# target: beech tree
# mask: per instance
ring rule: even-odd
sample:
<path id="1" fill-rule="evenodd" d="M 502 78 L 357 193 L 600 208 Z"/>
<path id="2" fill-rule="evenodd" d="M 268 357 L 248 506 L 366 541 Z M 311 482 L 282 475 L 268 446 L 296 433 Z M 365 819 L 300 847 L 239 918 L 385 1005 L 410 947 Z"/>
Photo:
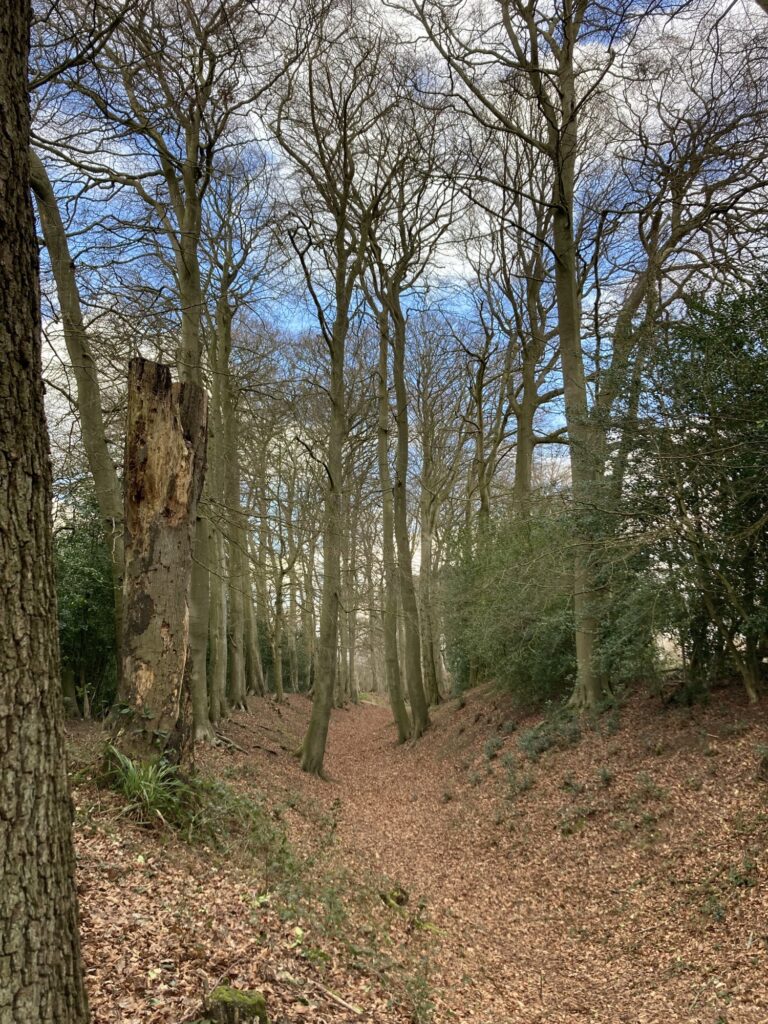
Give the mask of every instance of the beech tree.
<path id="1" fill-rule="evenodd" d="M 291 205 L 290 240 L 301 266 L 329 360 L 330 419 L 326 455 L 327 490 L 323 534 L 323 577 L 317 660 L 312 715 L 302 749 L 302 768 L 316 774 L 321 773 L 336 680 L 343 521 L 343 463 L 347 426 L 344 377 L 345 356 L 352 306 L 364 266 L 368 240 L 381 197 L 381 186 L 369 172 L 378 155 L 371 143 L 378 122 L 391 102 L 385 86 L 392 59 L 382 45 L 381 30 L 368 12 L 354 11 L 351 4 L 308 3 L 305 26 L 311 40 L 301 65 L 286 76 L 275 95 L 271 126 L 295 173 L 294 200 Z"/>
<path id="2" fill-rule="evenodd" d="M 408 526 L 409 407 L 406 383 L 407 302 L 424 276 L 451 221 L 453 201 L 450 134 L 446 130 L 443 102 L 420 100 L 411 83 L 424 69 L 405 64 L 405 73 L 389 86 L 395 103 L 380 130 L 388 135 L 382 158 L 375 166 L 377 174 L 387 182 L 380 208 L 370 234 L 368 268 L 371 284 L 367 292 L 381 332 L 392 353 L 392 373 L 395 396 L 396 445 L 393 514 L 399 589 L 404 615 L 405 656 L 404 661 L 406 685 L 410 700 L 413 738 L 419 738 L 429 723 L 421 660 L 421 635 Z M 433 702 L 437 696 L 433 689 L 429 695 Z"/>
<path id="3" fill-rule="evenodd" d="M 43 398 L 37 252 L 30 188 L 30 122 L 27 75 L 31 9 L 26 0 L 9 0 L 0 11 L 0 322 L 0 630 L 4 639 L 0 651 L 0 770 L 0 859 L 3 883 L 0 889 L 0 1020 L 5 1024 L 84 1024 L 89 1020 L 80 956 L 74 858 L 64 742 L 51 533 L 51 474 Z"/>

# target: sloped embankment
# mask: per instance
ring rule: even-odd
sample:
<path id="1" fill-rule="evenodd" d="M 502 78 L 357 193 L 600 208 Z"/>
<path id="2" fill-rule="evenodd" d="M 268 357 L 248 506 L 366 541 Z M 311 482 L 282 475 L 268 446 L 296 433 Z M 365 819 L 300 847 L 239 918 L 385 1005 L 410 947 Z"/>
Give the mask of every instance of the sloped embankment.
<path id="1" fill-rule="evenodd" d="M 598 1021 L 667 1024 L 756 1024 L 768 1020 L 768 785 L 758 775 L 768 736 L 763 708 L 747 708 L 738 694 L 720 694 L 710 707 L 664 710 L 657 698 L 636 696 L 622 710 L 608 712 L 580 737 L 571 722 L 520 719 L 508 701 L 484 690 L 436 710 L 431 731 L 418 744 L 395 747 L 387 709 L 366 704 L 334 713 L 329 740 L 329 783 L 304 777 L 292 755 L 310 707 L 304 698 L 291 697 L 286 707 L 259 700 L 225 725 L 234 746 L 204 752 L 202 766 L 240 791 L 267 792 L 270 811 L 285 826 L 304 872 L 294 886 L 251 881 L 236 857 L 226 866 L 153 832 L 151 853 L 137 860 L 151 838 L 118 820 L 110 837 L 81 810 L 80 841 L 86 935 L 98 1021 L 183 1021 L 175 1007 L 220 976 L 266 989 L 275 1021 L 476 1021 L 485 1024 Z M 107 1007 L 129 998 L 133 1005 L 109 1017 Z"/>

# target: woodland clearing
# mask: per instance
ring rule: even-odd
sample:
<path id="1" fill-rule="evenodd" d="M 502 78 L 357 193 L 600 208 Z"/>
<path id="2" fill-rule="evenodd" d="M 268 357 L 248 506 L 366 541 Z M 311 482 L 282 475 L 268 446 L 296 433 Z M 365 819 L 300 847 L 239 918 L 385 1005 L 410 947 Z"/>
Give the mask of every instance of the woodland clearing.
<path id="1" fill-rule="evenodd" d="M 396 747 L 388 710 L 368 702 L 333 712 L 325 783 L 301 773 L 294 753 L 310 710 L 308 699 L 291 695 L 284 705 L 258 698 L 224 724 L 231 744 L 200 751 L 199 769 L 258 801 L 294 852 L 251 862 L 244 851 L 186 843 L 166 826 L 140 827 L 123 815 L 119 796 L 94 786 L 89 771 L 104 741 L 97 725 L 75 724 L 71 729 L 82 928 L 88 985 L 95 1024 L 174 1024 L 199 1019 L 203 996 L 221 981 L 265 992 L 272 1022 L 477 1022 L 481 1024 L 600 1021 L 759 1024 L 768 1020 L 768 890 L 768 789 L 759 769 L 768 737 L 762 709 L 748 708 L 740 694 L 719 694 L 716 706 L 664 707 L 658 697 L 637 695 L 577 733 L 555 735 L 553 749 L 538 753 L 536 722 L 516 714 L 508 699 L 487 688 L 441 705 L 423 742 Z"/>

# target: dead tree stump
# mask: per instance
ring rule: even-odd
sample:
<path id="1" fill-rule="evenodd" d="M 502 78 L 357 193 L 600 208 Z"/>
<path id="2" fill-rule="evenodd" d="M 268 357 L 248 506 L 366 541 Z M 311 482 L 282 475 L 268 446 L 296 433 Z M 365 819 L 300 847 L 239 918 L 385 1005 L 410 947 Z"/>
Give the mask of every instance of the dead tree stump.
<path id="1" fill-rule="evenodd" d="M 125 555 L 123 655 L 113 741 L 128 756 L 147 758 L 181 750 L 188 729 L 183 720 L 188 701 L 183 699 L 182 688 L 189 643 L 189 595 L 196 510 L 205 474 L 207 431 L 207 396 L 199 386 L 191 383 L 172 383 L 170 367 L 140 358 L 131 360 L 129 369 L 128 412 L 124 473 L 125 507 Z"/>

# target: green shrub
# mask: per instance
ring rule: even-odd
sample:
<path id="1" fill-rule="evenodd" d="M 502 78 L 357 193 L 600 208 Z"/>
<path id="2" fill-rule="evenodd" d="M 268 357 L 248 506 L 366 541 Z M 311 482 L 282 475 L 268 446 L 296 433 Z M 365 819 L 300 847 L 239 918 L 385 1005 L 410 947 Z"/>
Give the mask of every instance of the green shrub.
<path id="1" fill-rule="evenodd" d="M 178 767 L 163 760 L 136 762 L 112 746 L 108 746 L 103 765 L 102 781 L 125 798 L 125 814 L 146 827 L 164 825 L 174 829 L 188 842 L 201 842 L 226 851 L 237 850 L 261 860 L 269 877 L 281 877 L 294 871 L 294 862 L 284 830 L 277 826 L 268 810 L 253 800 L 239 794 L 223 783 L 196 775 L 185 775 Z"/>
<path id="2" fill-rule="evenodd" d="M 581 738 L 581 729 L 577 721 L 567 708 L 560 706 L 550 706 L 542 722 L 535 726 L 522 731 L 518 740 L 519 749 L 532 761 L 537 761 L 542 754 L 551 749 L 566 749 L 577 744 Z"/>
<path id="3" fill-rule="evenodd" d="M 561 786 L 563 790 L 575 796 L 583 794 L 586 790 L 585 784 L 579 782 L 569 775 L 563 779 Z"/>
<path id="4" fill-rule="evenodd" d="M 195 801 L 195 792 L 180 775 L 177 767 L 162 759 L 137 763 L 111 745 L 107 747 L 104 770 L 106 783 L 125 798 L 126 803 L 124 812 L 140 824 L 147 826 L 160 822 L 169 825 L 177 826 L 188 813 Z"/>
<path id="5" fill-rule="evenodd" d="M 657 620 L 666 634 L 676 638 L 682 653 L 680 668 L 685 685 L 676 696 L 678 700 L 693 702 L 716 681 L 738 674 L 756 692 L 765 678 L 761 655 L 768 619 L 768 533 L 765 529 L 768 501 L 764 483 L 768 468 L 768 288 L 763 279 L 749 292 L 717 295 L 712 301 L 689 298 L 680 320 L 669 324 L 647 363 L 644 406 L 628 457 L 632 465 L 623 510 L 636 547 L 643 549 L 654 576 L 662 580 L 666 601 L 661 603 Z"/>
<path id="6" fill-rule="evenodd" d="M 598 773 L 598 779 L 602 787 L 607 788 L 614 782 L 614 773 L 606 766 L 602 766 Z"/>
<path id="7" fill-rule="evenodd" d="M 492 679 L 527 702 L 545 700 L 565 693 L 574 679 L 575 665 L 571 603 L 570 528 L 560 500 L 551 498 L 543 501 L 536 514 L 524 519 L 510 514 L 490 525 L 486 534 L 465 543 L 461 559 L 447 571 L 445 602 L 448 653 L 454 677 L 463 688 L 468 681 L 470 664 L 476 667 L 478 681 Z"/>
<path id="8" fill-rule="evenodd" d="M 490 761 L 496 758 L 503 745 L 503 740 L 498 736 L 492 736 L 484 743 L 484 752 L 486 760 Z"/>
<path id="9" fill-rule="evenodd" d="M 728 880 L 732 886 L 742 888 L 750 888 L 755 886 L 758 880 L 757 873 L 757 863 L 752 857 L 745 853 L 739 866 L 732 866 L 728 872 Z"/>
<path id="10" fill-rule="evenodd" d="M 116 693 L 116 677 L 114 595 L 111 562 L 91 481 L 84 480 L 70 486 L 66 495 L 58 497 L 56 521 L 54 525 L 54 551 L 63 689 L 68 712 L 101 715 L 110 707 Z"/>
<path id="11" fill-rule="evenodd" d="M 535 783 L 535 779 L 533 775 L 530 771 L 519 771 L 516 766 L 511 766 L 507 772 L 508 793 L 509 799 L 513 800 L 521 794 L 527 792 L 532 789 Z"/>

